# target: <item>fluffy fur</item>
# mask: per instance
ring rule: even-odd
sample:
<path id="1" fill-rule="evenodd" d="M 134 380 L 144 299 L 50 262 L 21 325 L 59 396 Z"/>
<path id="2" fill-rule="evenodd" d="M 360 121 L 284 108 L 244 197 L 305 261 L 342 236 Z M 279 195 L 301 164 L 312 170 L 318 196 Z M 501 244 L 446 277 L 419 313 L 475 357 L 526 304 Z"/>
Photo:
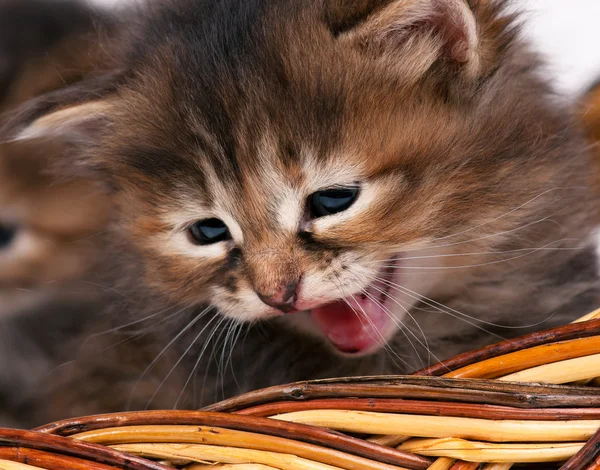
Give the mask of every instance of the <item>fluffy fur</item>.
<path id="1" fill-rule="evenodd" d="M 176 357 L 156 397 L 135 387 L 135 406 L 160 406 L 171 399 L 177 406 L 197 406 L 231 394 L 286 381 L 336 375 L 406 372 L 426 362 L 489 343 L 497 338 L 566 322 L 598 306 L 599 297 L 597 265 L 592 236 L 599 217 L 589 146 L 568 108 L 547 84 L 538 58 L 519 37 L 517 19 L 506 12 L 502 1 L 457 1 L 177 0 L 149 8 L 118 46 L 120 60 L 110 73 L 45 96 L 19 109 L 4 131 L 17 143 L 59 142 L 66 148 L 54 167 L 60 174 L 96 178 L 111 190 L 119 212 L 110 241 L 127 244 L 127 263 L 112 256 L 106 273 L 119 278 L 118 288 L 130 299 L 126 308 L 164 317 L 182 307 L 192 310 L 176 320 L 183 337 L 159 333 L 147 343 Z M 306 312 L 317 306 L 363 294 L 387 271 L 384 304 L 390 319 L 376 341 L 383 347 L 365 357 L 337 355 Z M 314 220 L 307 212 L 308 198 L 317 190 L 357 183 L 361 195 L 347 211 Z M 189 227 L 199 220 L 216 217 L 226 223 L 232 240 L 202 247 L 190 241 Z M 53 394 L 94 374 L 105 377 L 110 364 L 97 358 L 65 368 Z M 259 300 L 289 284 L 298 284 L 297 314 L 287 315 Z M 71 402 L 88 404 L 77 412 L 122 408 L 125 397 L 102 404 L 103 390 L 82 388 Z M 125 370 L 117 363 L 110 370 L 129 380 L 146 366 Z M 194 309 L 207 305 L 219 308 L 219 315 Z M 54 410 L 37 411 L 36 419 L 52 418 Z"/>

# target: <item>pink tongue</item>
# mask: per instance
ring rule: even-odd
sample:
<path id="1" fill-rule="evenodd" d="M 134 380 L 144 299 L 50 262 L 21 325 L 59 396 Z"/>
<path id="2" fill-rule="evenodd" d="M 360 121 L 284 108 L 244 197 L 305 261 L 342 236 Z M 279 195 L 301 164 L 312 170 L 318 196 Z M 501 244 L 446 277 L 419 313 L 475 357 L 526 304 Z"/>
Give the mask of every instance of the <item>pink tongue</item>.
<path id="1" fill-rule="evenodd" d="M 354 297 L 312 309 L 312 319 L 328 338 L 341 352 L 358 352 L 375 347 L 383 342 L 382 335 L 385 331 L 389 321 L 388 315 L 381 306 L 368 298 L 364 299 L 359 296 Z"/>

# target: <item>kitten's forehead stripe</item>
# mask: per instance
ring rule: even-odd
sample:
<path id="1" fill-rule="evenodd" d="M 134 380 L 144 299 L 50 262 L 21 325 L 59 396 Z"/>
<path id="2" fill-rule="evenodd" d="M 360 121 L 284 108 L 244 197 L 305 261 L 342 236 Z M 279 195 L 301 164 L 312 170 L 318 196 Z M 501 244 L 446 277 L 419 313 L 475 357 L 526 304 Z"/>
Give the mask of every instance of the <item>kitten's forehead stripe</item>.
<path id="1" fill-rule="evenodd" d="M 351 86 L 351 78 L 338 73 L 342 64 L 336 64 L 327 59 L 320 63 L 314 61 L 322 47 L 311 45 L 314 50 L 302 50 L 307 46 L 299 41 L 293 24 L 282 23 L 276 35 L 269 26 L 281 6 L 261 1 L 249 1 L 248 5 L 242 2 L 235 11 L 220 11 L 225 7 L 219 3 L 209 8 L 202 4 L 194 18 L 176 18 L 175 24 L 190 24 L 190 28 L 182 28 L 187 41 L 204 43 L 201 49 L 173 48 L 164 60 L 171 63 L 175 92 L 180 98 L 175 102 L 186 107 L 182 114 L 189 112 L 189 101 L 197 104 L 192 109 L 219 147 L 222 152 L 208 152 L 205 157 L 212 161 L 221 180 L 233 180 L 244 171 L 244 167 L 259 164 L 261 156 L 248 152 L 264 128 L 271 128 L 281 141 L 278 157 L 286 166 L 294 161 L 298 154 L 297 141 L 308 141 L 317 150 L 315 154 L 318 158 L 327 159 L 340 138 L 341 125 L 346 107 L 346 88 Z M 333 41 L 327 30 L 317 31 L 324 41 Z M 302 18 L 304 6 L 298 5 L 298 18 Z M 226 27 L 219 22 L 224 18 L 228 19 Z M 288 16 L 291 5 L 285 5 Z M 169 34 L 183 34 L 178 30 Z"/>

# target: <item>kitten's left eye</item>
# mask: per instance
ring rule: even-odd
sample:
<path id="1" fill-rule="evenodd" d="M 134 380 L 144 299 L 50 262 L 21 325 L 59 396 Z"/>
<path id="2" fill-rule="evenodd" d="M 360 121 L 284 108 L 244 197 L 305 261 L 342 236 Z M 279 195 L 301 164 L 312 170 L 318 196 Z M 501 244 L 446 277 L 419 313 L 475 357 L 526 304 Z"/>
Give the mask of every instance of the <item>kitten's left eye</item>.
<path id="1" fill-rule="evenodd" d="M 8 248 L 16 236 L 17 230 L 14 228 L 0 225 L 0 250 Z"/>
<path id="2" fill-rule="evenodd" d="M 190 228 L 190 232 L 193 238 L 198 244 L 203 245 L 213 244 L 231 239 L 230 233 L 225 223 L 220 220 L 215 218 L 211 218 L 200 221 L 196 223 Z"/>
<path id="3" fill-rule="evenodd" d="M 310 198 L 310 206 L 311 216 L 315 218 L 321 217 L 341 212 L 346 210 L 353 204 L 357 197 L 359 192 L 359 188 L 355 186 L 347 187 L 334 188 L 315 192 Z"/>

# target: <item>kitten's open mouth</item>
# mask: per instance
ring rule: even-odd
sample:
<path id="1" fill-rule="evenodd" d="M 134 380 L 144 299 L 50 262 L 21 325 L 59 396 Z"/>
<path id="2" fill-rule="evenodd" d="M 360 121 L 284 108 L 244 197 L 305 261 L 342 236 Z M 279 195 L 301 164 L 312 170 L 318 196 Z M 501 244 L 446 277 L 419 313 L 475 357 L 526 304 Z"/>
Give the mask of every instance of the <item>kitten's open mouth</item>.
<path id="1" fill-rule="evenodd" d="M 389 304 L 390 300 L 389 292 L 393 276 L 394 267 L 388 266 L 379 272 L 376 280 L 361 293 L 353 295 L 335 302 L 314 308 L 311 312 L 312 319 L 334 346 L 341 352 L 354 354 L 371 352 L 382 346 L 389 338 L 390 333 L 395 330 L 395 325 Z"/>

